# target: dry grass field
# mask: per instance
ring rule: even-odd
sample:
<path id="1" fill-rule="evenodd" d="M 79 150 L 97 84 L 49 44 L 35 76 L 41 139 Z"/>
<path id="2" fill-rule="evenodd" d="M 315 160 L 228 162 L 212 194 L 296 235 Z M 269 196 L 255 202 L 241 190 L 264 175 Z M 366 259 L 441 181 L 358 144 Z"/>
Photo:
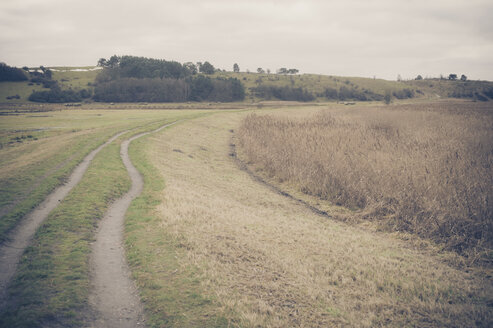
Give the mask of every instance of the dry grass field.
<path id="1" fill-rule="evenodd" d="M 449 248 L 469 256 L 469 260 L 491 261 L 493 241 L 493 107 L 489 103 L 455 102 L 449 101 L 430 104 L 415 104 L 371 107 L 337 108 L 328 109 L 307 115 L 293 114 L 259 115 L 255 114 L 247 116 L 238 131 L 239 152 L 258 173 L 274 180 L 278 183 L 288 183 L 301 192 L 357 211 L 339 217 L 346 220 L 373 220 L 386 230 L 410 232 L 444 243 Z"/>
<path id="2" fill-rule="evenodd" d="M 275 192 L 254 180 L 245 172 L 239 171 L 235 161 L 230 155 L 231 130 L 235 129 L 248 114 L 241 113 L 222 113 L 181 123 L 163 133 L 149 137 L 146 148 L 141 150 L 164 180 L 165 187 L 148 190 L 157 207 L 148 209 L 145 216 L 133 217 L 127 227 L 127 249 L 130 253 L 133 270 L 154 326 L 190 327 L 207 326 L 198 324 L 215 315 L 226 319 L 215 326 L 270 327 L 401 327 L 408 326 L 431 327 L 486 327 L 492 323 L 491 298 L 493 294 L 491 282 L 471 272 L 467 272 L 448 265 L 446 259 L 457 257 L 452 253 L 440 252 L 432 246 L 418 250 L 389 234 L 371 231 L 316 215 L 304 206 Z M 291 111 L 295 115 L 305 115 L 302 108 Z M 258 119 L 250 116 L 247 120 Z"/>

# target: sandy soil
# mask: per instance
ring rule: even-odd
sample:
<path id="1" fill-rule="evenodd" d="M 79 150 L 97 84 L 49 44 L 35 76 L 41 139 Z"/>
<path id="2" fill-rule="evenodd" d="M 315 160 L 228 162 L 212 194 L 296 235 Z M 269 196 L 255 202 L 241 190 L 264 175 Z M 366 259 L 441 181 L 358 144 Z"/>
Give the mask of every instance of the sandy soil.
<path id="1" fill-rule="evenodd" d="M 7 288 L 17 268 L 19 260 L 25 249 L 30 243 L 37 229 L 47 217 L 51 211 L 57 207 L 60 201 L 62 201 L 71 190 L 75 186 L 79 183 L 96 154 L 117 138 L 128 131 L 124 131 L 117 134 L 87 155 L 79 165 L 74 170 L 67 183 L 57 188 L 39 205 L 12 231 L 8 237 L 8 241 L 0 245 L 0 266 L 3 270 L 0 270 L 0 309 L 6 304 Z"/>
<path id="2" fill-rule="evenodd" d="M 163 126 L 156 130 L 136 135 L 123 142 L 121 146 L 121 156 L 132 182 L 131 188 L 124 196 L 113 203 L 100 223 L 92 251 L 91 262 L 91 270 L 92 288 L 89 299 L 90 304 L 96 314 L 96 320 L 87 324 L 91 327 L 136 327 L 144 325 L 143 308 L 139 298 L 138 291 L 133 281 L 127 264 L 123 247 L 123 229 L 125 214 L 131 202 L 143 191 L 143 180 L 140 174 L 131 162 L 128 153 L 129 144 L 134 140 L 150 133 L 157 132 L 175 123 L 171 123 Z"/>

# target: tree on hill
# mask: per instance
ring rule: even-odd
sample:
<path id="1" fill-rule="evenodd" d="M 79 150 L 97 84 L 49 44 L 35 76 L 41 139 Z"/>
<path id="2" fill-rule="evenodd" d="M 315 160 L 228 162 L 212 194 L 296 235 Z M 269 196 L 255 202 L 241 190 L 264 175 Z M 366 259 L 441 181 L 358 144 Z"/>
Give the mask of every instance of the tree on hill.
<path id="1" fill-rule="evenodd" d="M 419 75 L 414 79 L 417 80 L 423 80 L 423 77 L 420 75 Z"/>
<path id="2" fill-rule="evenodd" d="M 280 68 L 277 70 L 277 74 L 296 74 L 300 71 L 298 69 L 292 68 L 288 69 L 283 67 L 284 68 Z"/>
<path id="3" fill-rule="evenodd" d="M 183 64 L 183 67 L 189 70 L 192 76 L 198 73 L 198 71 L 197 66 L 193 63 L 191 62 L 187 62 Z"/>
<path id="4" fill-rule="evenodd" d="M 258 67 L 260 68 L 257 68 L 257 73 L 262 74 L 266 72 L 262 69 L 263 68 Z"/>
<path id="5" fill-rule="evenodd" d="M 214 66 L 207 61 L 205 62 L 199 66 L 199 70 L 201 73 L 208 74 L 214 74 L 215 70 Z"/>
<path id="6" fill-rule="evenodd" d="M 233 66 L 233 72 L 238 73 L 240 72 L 240 69 L 238 64 L 236 62 Z"/>
<path id="7" fill-rule="evenodd" d="M 107 67 L 107 60 L 104 58 L 100 58 L 98 61 L 97 66 L 100 67 Z"/>
<path id="8" fill-rule="evenodd" d="M 111 56 L 109 60 L 107 60 L 104 58 L 99 58 L 97 66 L 99 66 L 105 68 L 114 68 L 118 66 L 120 62 L 120 57 L 114 55 L 112 56 Z"/>
<path id="9" fill-rule="evenodd" d="M 457 78 L 457 74 L 449 74 L 448 79 L 451 80 L 456 80 Z"/>
<path id="10" fill-rule="evenodd" d="M 467 76 L 463 74 L 462 73 L 460 80 L 462 81 L 466 81 L 467 80 Z"/>

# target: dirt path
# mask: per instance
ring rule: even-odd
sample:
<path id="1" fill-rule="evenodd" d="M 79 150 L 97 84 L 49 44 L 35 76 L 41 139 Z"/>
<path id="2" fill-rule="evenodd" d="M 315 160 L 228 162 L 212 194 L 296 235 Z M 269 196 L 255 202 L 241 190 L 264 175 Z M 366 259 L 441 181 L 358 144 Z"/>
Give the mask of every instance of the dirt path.
<path id="1" fill-rule="evenodd" d="M 126 262 L 123 246 L 123 229 L 125 214 L 132 200 L 136 198 L 142 191 L 144 183 L 140 174 L 131 162 L 128 153 L 129 144 L 134 140 L 148 134 L 157 132 L 175 123 L 175 122 L 163 126 L 153 131 L 136 135 L 123 142 L 121 146 L 121 156 L 132 182 L 131 188 L 124 196 L 113 203 L 100 223 L 95 242 L 93 245 L 91 261 L 91 270 L 92 288 L 89 299 L 90 304 L 97 314 L 94 322 L 88 324 L 92 327 L 118 327 L 118 328 L 143 326 L 144 322 L 143 310 L 136 286 L 131 278 L 130 271 Z"/>
<path id="2" fill-rule="evenodd" d="M 110 138 L 110 139 L 87 155 L 80 164 L 76 167 L 66 183 L 56 189 L 40 204 L 9 234 L 8 241 L 0 245 L 0 308 L 3 308 L 6 302 L 7 294 L 7 288 L 17 268 L 19 260 L 25 249 L 30 243 L 36 231 L 52 210 L 58 206 L 59 202 L 63 200 L 73 187 L 79 183 L 91 162 L 97 153 L 120 136 L 129 131 L 123 131 Z"/>

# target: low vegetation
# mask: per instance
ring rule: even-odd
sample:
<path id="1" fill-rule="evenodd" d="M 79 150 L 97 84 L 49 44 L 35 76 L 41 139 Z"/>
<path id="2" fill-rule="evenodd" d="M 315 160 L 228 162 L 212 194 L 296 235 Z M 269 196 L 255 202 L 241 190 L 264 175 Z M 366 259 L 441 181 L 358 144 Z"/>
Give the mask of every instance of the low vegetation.
<path id="1" fill-rule="evenodd" d="M 27 73 L 21 69 L 14 67 L 9 66 L 4 63 L 0 63 L 0 82 L 9 81 L 17 82 L 18 81 L 24 81 L 28 79 L 27 77 Z"/>
<path id="2" fill-rule="evenodd" d="M 35 91 L 30 95 L 28 99 L 33 102 L 56 103 L 61 103 L 80 102 L 91 97 L 91 93 L 86 89 L 75 91 L 71 89 L 66 90 L 62 90 L 58 87 L 53 87 L 48 91 Z"/>
<path id="3" fill-rule="evenodd" d="M 410 232 L 435 240 L 462 254 L 467 254 L 472 261 L 479 259 L 491 261 L 493 245 L 493 184 L 493 152 L 493 113 L 491 106 L 460 102 L 456 103 L 445 102 L 425 106 L 415 105 L 385 107 L 359 108 L 350 111 L 326 110 L 310 117 L 294 118 L 265 115 L 251 115 L 246 118 L 238 131 L 239 147 L 246 161 L 258 170 L 280 182 L 288 182 L 304 193 L 357 210 L 356 214 L 350 215 L 344 219 L 358 218 L 377 221 L 384 229 Z"/>
<path id="4" fill-rule="evenodd" d="M 279 100 L 288 101 L 299 101 L 306 102 L 315 100 L 316 98 L 313 94 L 304 89 L 300 87 L 298 88 L 286 86 L 282 87 L 262 85 L 252 89 L 256 97 L 267 100 L 275 99 Z"/>

